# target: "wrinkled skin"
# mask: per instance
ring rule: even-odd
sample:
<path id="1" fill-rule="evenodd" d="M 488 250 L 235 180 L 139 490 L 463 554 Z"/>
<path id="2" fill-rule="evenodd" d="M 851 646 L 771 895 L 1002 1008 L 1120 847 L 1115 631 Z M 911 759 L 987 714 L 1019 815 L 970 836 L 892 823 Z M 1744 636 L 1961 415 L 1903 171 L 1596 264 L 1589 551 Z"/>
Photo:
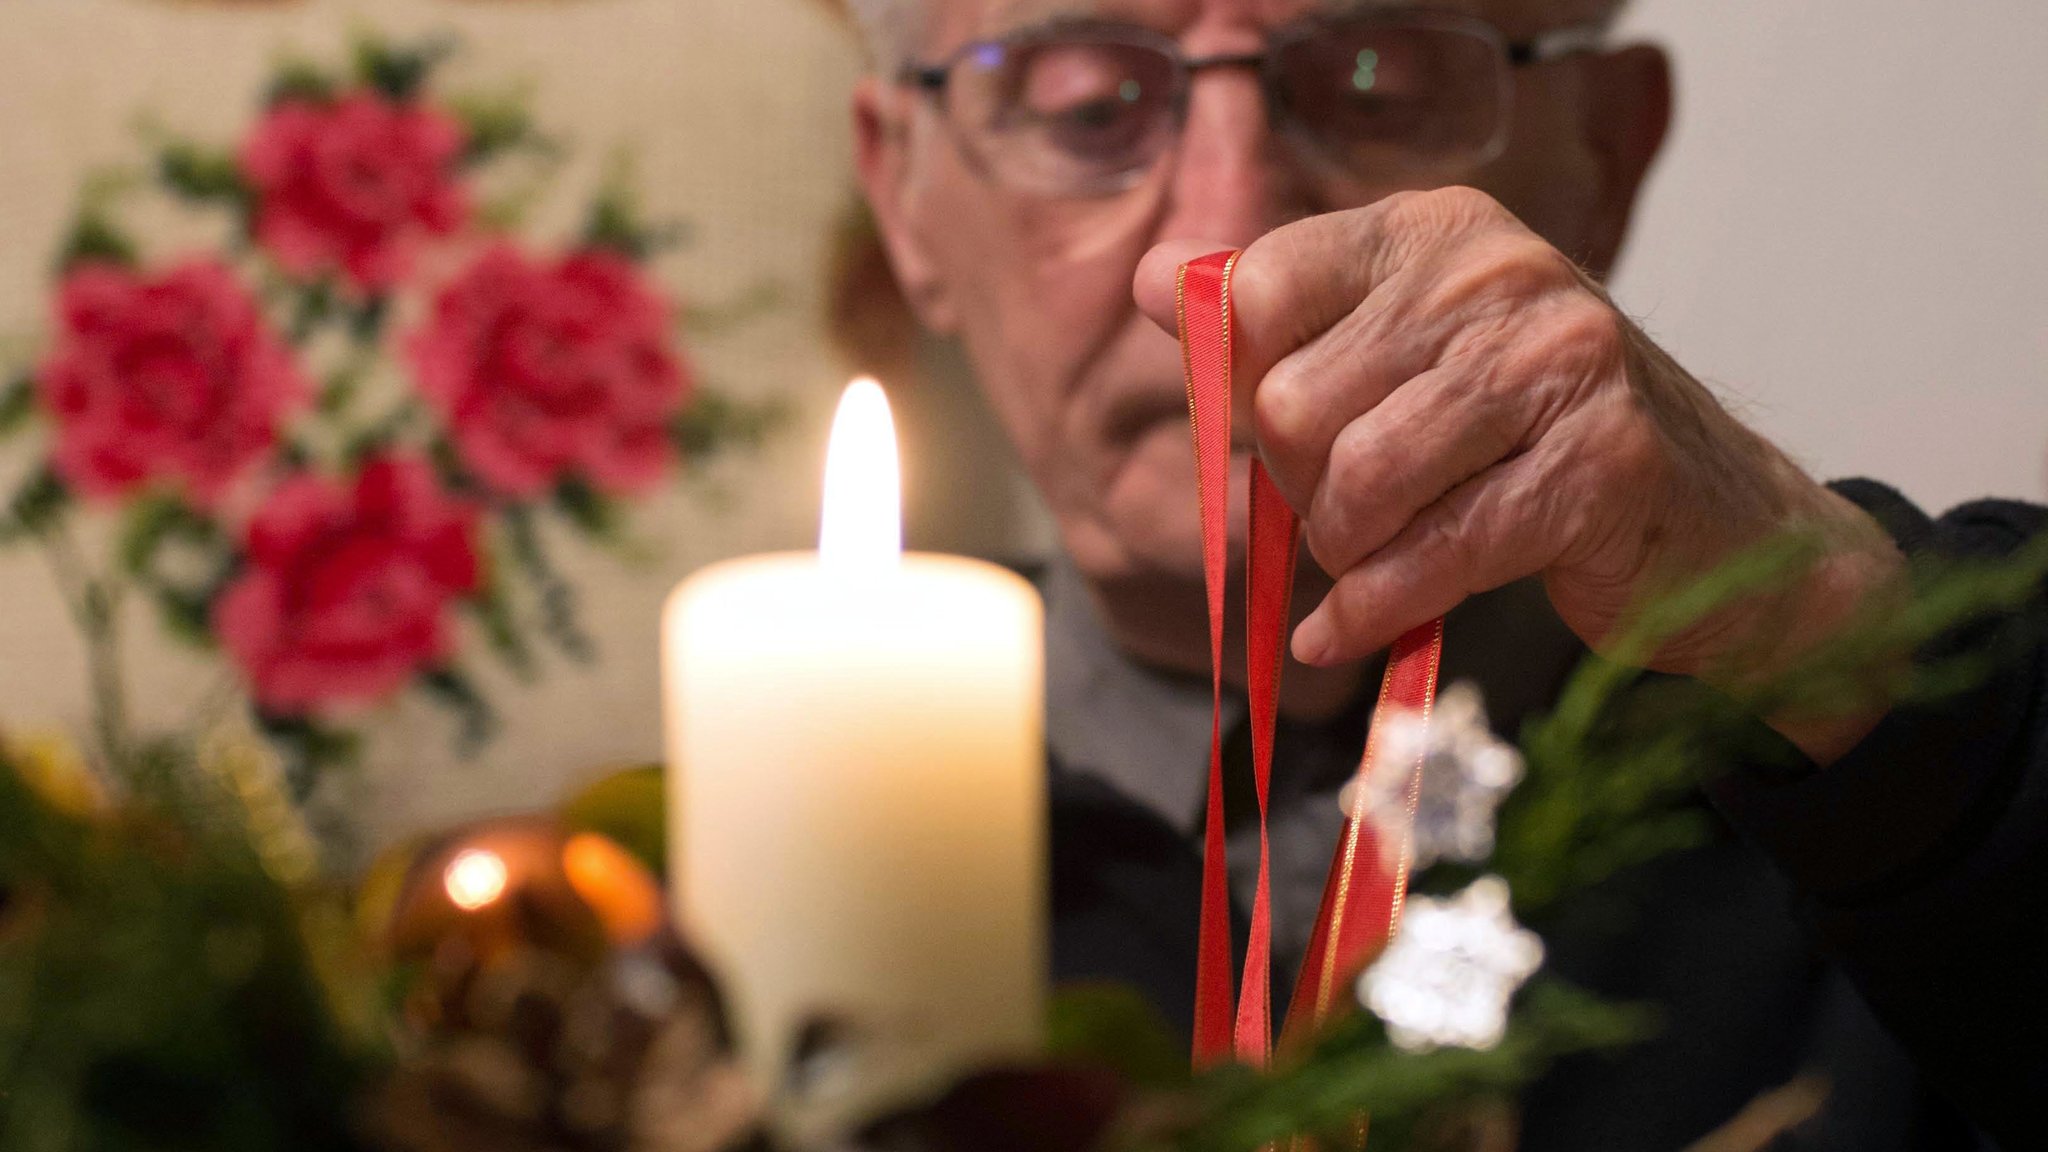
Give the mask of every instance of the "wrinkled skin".
<path id="1" fill-rule="evenodd" d="M 1500 159 L 1426 190 L 1329 179 L 1273 132 L 1256 79 L 1246 71 L 1210 71 L 1196 80 L 1180 147 L 1129 191 L 1098 199 L 1045 200 L 990 183 L 951 139 L 940 115 L 914 93 L 871 79 L 854 96 L 860 172 L 900 279 L 925 325 L 960 338 L 1117 640 L 1136 657 L 1163 666 L 1206 671 L 1196 505 L 1172 312 L 1174 266 L 1206 250 L 1246 247 L 1236 271 L 1240 448 L 1260 453 L 1305 523 L 1304 605 L 1317 605 L 1296 632 L 1287 706 L 1302 713 L 1326 709 L 1356 691 L 1356 660 L 1466 597 L 1528 575 L 1541 577 L 1562 620 L 1597 648 L 1634 603 L 1784 528 L 1816 531 L 1835 549 L 1805 586 L 1719 615 L 1657 654 L 1660 670 L 1710 676 L 1735 663 L 1754 676 L 1794 658 L 1900 571 L 1902 560 L 1876 525 L 1735 419 L 1612 305 L 1597 284 L 1618 254 L 1639 186 L 1662 142 L 1670 114 L 1669 65 L 1655 48 L 1580 54 L 1516 71 L 1513 137 Z M 1314 8 L 1297 0 L 1103 0 L 1085 7 L 1175 36 L 1189 55 L 1256 51 L 1269 29 Z M 924 57 L 1039 18 L 1050 6 L 1030 0 L 934 0 Z M 1600 0 L 1476 0 L 1466 5 L 1518 39 L 1604 12 Z M 1783 732 L 1821 762 L 1847 751 L 1877 716 L 1775 719 Z"/>

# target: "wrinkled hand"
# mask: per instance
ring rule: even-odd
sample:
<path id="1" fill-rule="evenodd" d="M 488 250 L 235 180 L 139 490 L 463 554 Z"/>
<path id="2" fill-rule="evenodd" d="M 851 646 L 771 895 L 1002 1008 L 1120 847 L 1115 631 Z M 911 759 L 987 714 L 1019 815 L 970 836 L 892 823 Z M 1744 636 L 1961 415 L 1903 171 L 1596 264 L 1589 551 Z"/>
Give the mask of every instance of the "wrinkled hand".
<path id="1" fill-rule="evenodd" d="M 1701 676 L 1722 667 L 1768 630 L 1768 649 L 1738 655 L 1751 671 L 1789 657 L 1825 636 L 1867 592 L 1894 580 L 1903 560 L 1876 524 L 1743 425 L 1628 321 L 1586 274 L 1481 192 L 1458 188 L 1393 196 L 1369 207 L 1302 220 L 1269 233 L 1245 250 L 1233 270 L 1238 398 L 1275 483 L 1302 517 L 1305 545 L 1335 586 L 1294 634 L 1295 656 L 1312 665 L 1358 659 L 1473 594 L 1539 574 L 1561 619 L 1596 649 L 1647 595 L 1706 572 L 1739 551 L 1784 530 L 1816 532 L 1829 542 L 1828 557 L 1796 593 L 1797 601 L 1732 609 L 1677 638 L 1651 661 L 1658 670 Z M 1221 245 L 1172 241 L 1149 252 L 1136 277 L 1138 303 L 1171 333 L 1177 265 Z M 1810 739 L 1786 732 L 1822 760 L 1846 749 L 1841 732 Z"/>

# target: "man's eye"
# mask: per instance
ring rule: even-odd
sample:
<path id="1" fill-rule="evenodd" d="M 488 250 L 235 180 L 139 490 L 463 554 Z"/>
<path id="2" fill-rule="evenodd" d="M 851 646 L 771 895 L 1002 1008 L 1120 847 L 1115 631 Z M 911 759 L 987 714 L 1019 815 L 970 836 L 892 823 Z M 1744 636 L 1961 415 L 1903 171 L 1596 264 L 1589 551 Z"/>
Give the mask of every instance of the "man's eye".
<path id="1" fill-rule="evenodd" d="M 1027 110 L 1032 119 L 1040 123 L 1078 131 L 1107 131 L 1135 117 L 1132 104 L 1113 96 L 1106 96 L 1087 100 L 1071 101 L 1059 106 L 1035 107 Z"/>
<path id="2" fill-rule="evenodd" d="M 1110 51 L 1064 46 L 1036 53 L 1016 88 L 1014 121 L 1049 135 L 1060 146 L 1074 152 L 1109 152 L 1126 146 L 1145 133 L 1148 111 L 1157 101 L 1156 85 L 1138 80 Z"/>

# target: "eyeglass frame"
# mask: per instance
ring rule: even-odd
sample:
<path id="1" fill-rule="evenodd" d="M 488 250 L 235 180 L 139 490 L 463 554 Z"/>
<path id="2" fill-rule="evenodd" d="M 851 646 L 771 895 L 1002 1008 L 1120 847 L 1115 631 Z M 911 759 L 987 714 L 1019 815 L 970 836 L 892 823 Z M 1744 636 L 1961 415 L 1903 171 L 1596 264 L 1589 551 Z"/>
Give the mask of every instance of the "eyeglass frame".
<path id="1" fill-rule="evenodd" d="M 1051 38 L 1066 28 L 1116 34 L 1114 42 L 1157 51 L 1174 66 L 1175 86 L 1170 98 L 1176 141 L 1184 127 L 1194 79 L 1203 72 L 1224 68 L 1248 68 L 1257 74 L 1271 117 L 1284 115 L 1275 60 L 1279 49 L 1333 25 L 1383 24 L 1412 27 L 1419 23 L 1472 35 L 1491 44 L 1508 78 L 1515 70 L 1603 49 L 1612 24 L 1612 17 L 1563 27 L 1513 41 L 1493 23 L 1466 12 L 1417 6 L 1362 9 L 1344 13 L 1316 15 L 1292 21 L 1270 32 L 1262 51 L 1189 57 L 1173 37 L 1142 25 L 1112 21 L 1062 20 L 966 42 L 932 63 L 906 62 L 897 74 L 897 83 L 914 88 L 933 101 L 962 155 L 984 172 L 989 165 L 960 135 L 960 130 L 946 110 L 944 95 L 954 69 L 978 53 Z M 1500 157 L 1511 133 L 1514 111 L 1511 86 L 1502 93 L 1503 105 L 1491 140 L 1468 161 L 1476 168 Z M 1114 194 L 1139 181 L 1159 157 L 1099 192 L 1067 194 L 1056 198 L 1083 198 Z M 1295 117 L 1284 124 L 1319 155 L 1322 151 L 1312 132 Z"/>

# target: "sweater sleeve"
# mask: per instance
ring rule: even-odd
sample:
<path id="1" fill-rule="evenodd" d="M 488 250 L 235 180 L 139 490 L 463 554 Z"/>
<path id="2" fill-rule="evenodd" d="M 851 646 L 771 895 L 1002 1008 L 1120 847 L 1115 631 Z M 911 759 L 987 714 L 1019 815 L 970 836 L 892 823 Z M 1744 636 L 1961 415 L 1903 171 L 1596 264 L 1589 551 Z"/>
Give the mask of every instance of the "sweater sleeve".
<path id="1" fill-rule="evenodd" d="M 2026 638 L 1992 676 L 1964 694 L 1929 705 L 1897 708 L 1845 757 L 1825 769 L 1739 768 L 1709 790 L 1733 825 L 1770 855 L 1797 886 L 1826 942 L 1873 1008 L 1933 1079 L 1989 1133 L 2010 1149 L 2048 1147 L 2048 800 L 2048 652 L 2039 623 L 2048 619 L 2048 594 L 2041 594 L 2020 615 L 1977 625 L 1932 644 L 1922 658 L 1935 658 L 1984 644 L 1992 632 Z M 2048 509 L 2007 501 L 1980 501 L 1932 520 L 1891 489 L 1869 481 L 1837 482 L 1835 489 L 1881 521 L 1908 554 L 2000 557 L 2048 528 Z"/>

